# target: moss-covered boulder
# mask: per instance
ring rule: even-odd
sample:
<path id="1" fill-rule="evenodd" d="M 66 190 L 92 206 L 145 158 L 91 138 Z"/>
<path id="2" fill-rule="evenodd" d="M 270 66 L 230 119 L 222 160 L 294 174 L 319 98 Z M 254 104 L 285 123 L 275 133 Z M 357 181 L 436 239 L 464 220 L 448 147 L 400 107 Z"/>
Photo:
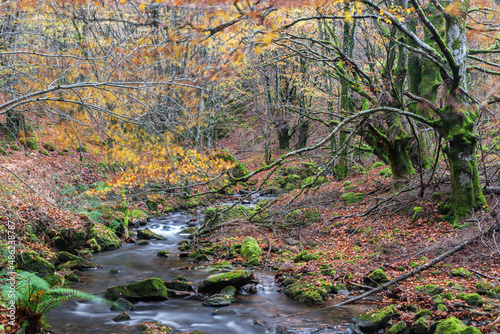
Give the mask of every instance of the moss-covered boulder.
<path id="1" fill-rule="evenodd" d="M 129 213 L 130 214 L 130 218 L 137 220 L 144 221 L 148 218 L 148 214 L 143 211 L 136 208 Z"/>
<path id="2" fill-rule="evenodd" d="M 166 238 L 162 236 L 151 231 L 152 230 L 145 228 L 147 229 L 141 230 L 137 230 L 137 238 L 139 239 L 148 240 L 152 240 L 154 239 L 159 240 L 163 240 Z"/>
<path id="3" fill-rule="evenodd" d="M 214 295 L 209 297 L 205 299 L 202 303 L 202 305 L 207 306 L 219 307 L 226 306 L 230 305 L 232 303 L 232 299 L 230 296 L 221 294 L 216 294 Z"/>
<path id="4" fill-rule="evenodd" d="M 467 326 L 460 320 L 455 317 L 450 317 L 439 323 L 435 330 L 434 334 L 458 334 L 465 330 Z"/>
<path id="5" fill-rule="evenodd" d="M 484 304 L 484 301 L 481 296 L 477 293 L 470 293 L 472 294 L 467 294 L 460 299 L 462 299 L 466 301 L 471 305 L 478 306 L 480 306 Z"/>
<path id="6" fill-rule="evenodd" d="M 188 282 L 184 281 L 176 280 L 172 280 L 174 281 L 166 281 L 164 282 L 167 289 L 179 291 L 193 291 L 193 288 Z"/>
<path id="7" fill-rule="evenodd" d="M 451 275 L 454 277 L 467 277 L 471 276 L 471 273 L 464 268 L 462 267 L 458 268 L 455 268 L 451 269 Z"/>
<path id="8" fill-rule="evenodd" d="M 133 304 L 129 301 L 128 300 L 123 298 L 119 298 L 112 304 L 110 310 L 113 311 L 133 311 L 135 308 Z"/>
<path id="9" fill-rule="evenodd" d="M 322 275 L 329 276 L 333 276 L 337 274 L 337 271 L 336 271 L 331 263 L 323 263 L 325 264 L 321 264 L 319 268 Z"/>
<path id="10" fill-rule="evenodd" d="M 488 291 L 487 296 L 493 298 L 500 298 L 500 287 L 494 287 L 489 290 Z"/>
<path id="11" fill-rule="evenodd" d="M 389 334 L 412 334 L 412 330 L 406 325 L 404 321 L 399 321 L 388 330 L 384 333 Z"/>
<path id="12" fill-rule="evenodd" d="M 97 242 L 95 238 L 90 238 L 92 239 L 87 240 L 86 245 L 86 247 L 90 249 L 91 251 L 96 252 L 100 252 L 102 249 L 100 245 Z"/>
<path id="13" fill-rule="evenodd" d="M 25 252 L 18 256 L 16 261 L 17 267 L 20 270 L 27 271 L 35 274 L 40 277 L 42 277 L 54 274 L 55 270 L 54 266 L 50 263 L 41 257 L 37 253 L 33 251 L 28 251 L 30 252 Z"/>
<path id="14" fill-rule="evenodd" d="M 341 196 L 342 201 L 343 200 L 345 204 L 351 204 L 363 201 L 364 199 L 364 194 L 362 193 L 358 193 L 348 192 L 342 195 Z"/>
<path id="15" fill-rule="evenodd" d="M 413 323 L 412 328 L 414 334 L 425 334 L 427 331 L 429 327 L 429 319 L 426 319 L 426 317 L 420 317 Z"/>
<path id="16" fill-rule="evenodd" d="M 431 319 L 432 315 L 432 312 L 430 310 L 426 309 L 421 309 L 415 314 L 414 319 L 415 320 L 417 320 L 421 318 L 424 318 L 428 320 Z"/>
<path id="17" fill-rule="evenodd" d="M 91 229 L 91 238 L 94 238 L 97 244 L 100 246 L 101 250 L 110 250 L 119 248 L 122 245 L 120 240 L 113 231 L 104 225 L 99 223 L 95 223 Z"/>
<path id="18" fill-rule="evenodd" d="M 293 259 L 295 263 L 302 262 L 306 262 L 310 261 L 315 260 L 318 258 L 318 255 L 314 254 L 310 254 L 306 251 L 302 251 L 293 258 Z"/>
<path id="19" fill-rule="evenodd" d="M 191 252 L 188 256 L 188 258 L 192 261 L 197 262 L 208 261 L 210 256 L 214 255 L 215 251 L 213 247 L 204 247 Z"/>
<path id="20" fill-rule="evenodd" d="M 315 176 L 310 176 L 312 177 L 308 177 L 302 180 L 301 187 L 301 188 L 316 187 L 320 186 L 321 185 L 326 182 L 326 178 L 322 176 L 320 176 L 316 178 Z"/>
<path id="21" fill-rule="evenodd" d="M 233 286 L 237 288 L 242 287 L 242 286 L 256 281 L 253 271 L 245 270 L 238 270 L 234 271 L 211 275 L 204 279 L 200 285 L 198 289 L 199 292 L 204 293 L 219 292 L 224 288 L 228 286 Z"/>
<path id="22" fill-rule="evenodd" d="M 443 288 L 437 285 L 433 284 L 428 284 L 424 286 L 417 286 L 416 289 L 419 292 L 427 294 L 431 296 L 437 295 L 443 292 Z"/>
<path id="23" fill-rule="evenodd" d="M 120 298 L 124 298 L 132 302 L 137 301 L 164 300 L 168 299 L 167 294 L 167 289 L 163 280 L 159 278 L 150 278 L 134 283 L 123 285 L 112 286 L 106 289 L 104 296 L 106 299 L 115 300 Z"/>
<path id="24" fill-rule="evenodd" d="M 485 295 L 487 294 L 489 290 L 493 288 L 493 284 L 486 280 L 482 280 L 476 283 L 476 287 L 477 293 L 481 295 Z"/>
<path id="25" fill-rule="evenodd" d="M 326 297 L 332 292 L 333 286 L 332 282 L 325 280 L 321 279 L 314 282 L 302 280 L 293 280 L 290 284 L 284 282 L 285 286 L 284 293 L 289 297 L 305 304 L 315 305 L 323 304 Z"/>
<path id="26" fill-rule="evenodd" d="M 376 287 L 383 284 L 387 282 L 389 282 L 389 278 L 387 274 L 381 269 L 376 269 L 375 271 L 364 277 L 364 283 L 369 286 Z"/>
<path id="27" fill-rule="evenodd" d="M 61 228 L 57 230 L 51 235 L 51 239 L 57 249 L 63 251 L 71 251 L 82 248 L 85 244 L 88 238 L 88 231 L 84 231 L 67 228 Z"/>
<path id="28" fill-rule="evenodd" d="M 139 325 L 138 324 L 138 328 L 141 332 L 141 334 L 169 334 L 173 332 L 174 330 L 170 327 L 169 326 L 153 322 L 144 322 Z"/>
<path id="29" fill-rule="evenodd" d="M 240 252 L 241 256 L 245 259 L 247 259 L 247 266 L 258 266 L 260 263 L 259 259 L 262 254 L 262 251 L 259 245 L 256 240 L 252 237 L 247 237 L 242 243 Z"/>
<path id="30" fill-rule="evenodd" d="M 64 252 L 58 252 L 58 256 L 56 262 L 56 266 L 57 270 L 72 270 L 91 269 L 96 267 L 92 262 L 88 261 L 70 253 L 62 251 Z"/>
<path id="31" fill-rule="evenodd" d="M 112 320 L 115 322 L 121 322 L 131 320 L 131 318 L 129 314 L 125 312 L 123 312 L 113 318 Z"/>
<path id="32" fill-rule="evenodd" d="M 391 318 L 397 313 L 394 305 L 391 305 L 386 308 L 381 310 L 376 309 L 365 314 L 354 317 L 353 320 L 356 324 L 363 332 L 370 333 L 376 332 L 381 329 L 385 327 Z"/>

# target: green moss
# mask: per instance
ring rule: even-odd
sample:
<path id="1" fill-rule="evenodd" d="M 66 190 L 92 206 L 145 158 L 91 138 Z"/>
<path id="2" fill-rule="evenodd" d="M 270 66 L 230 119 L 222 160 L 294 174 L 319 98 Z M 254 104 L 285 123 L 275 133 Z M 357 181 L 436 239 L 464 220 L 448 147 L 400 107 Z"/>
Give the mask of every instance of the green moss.
<path id="1" fill-rule="evenodd" d="M 463 323 L 463 322 L 458 319 L 454 317 L 450 317 L 439 323 L 435 330 L 434 334 L 452 334 L 461 333 L 466 327 Z"/>
<path id="2" fill-rule="evenodd" d="M 146 220 L 148 217 L 148 215 L 144 212 L 138 209 L 133 209 L 130 213 L 130 217 L 135 219 L 142 220 Z"/>
<path id="3" fill-rule="evenodd" d="M 319 268 L 320 269 L 320 273 L 326 276 L 333 276 L 337 274 L 336 270 L 334 269 L 332 264 L 330 263 L 324 263 L 326 264 L 321 264 Z"/>
<path id="4" fill-rule="evenodd" d="M 489 290 L 493 288 L 493 286 L 490 282 L 485 280 L 482 280 L 476 283 L 476 289 L 478 294 L 485 295 L 487 294 Z"/>
<path id="5" fill-rule="evenodd" d="M 493 298 L 500 298 L 500 287 L 494 287 L 488 291 L 487 296 Z"/>
<path id="6" fill-rule="evenodd" d="M 153 211 L 157 211 L 158 209 L 158 205 L 155 201 L 151 200 L 147 200 L 146 202 L 146 206 L 147 206 L 149 210 Z"/>
<path id="7" fill-rule="evenodd" d="M 385 164 L 379 161 L 375 162 L 369 169 L 371 170 L 379 167 L 385 166 Z"/>
<path id="8" fill-rule="evenodd" d="M 39 146 L 37 141 L 35 137 L 31 137 L 27 139 L 26 142 L 25 146 L 30 149 L 34 150 L 38 150 Z"/>
<path id="9" fill-rule="evenodd" d="M 58 148 L 56 144 L 49 142 L 48 142 L 44 144 L 44 148 L 48 151 L 53 152 L 57 150 L 58 150 Z"/>
<path id="10" fill-rule="evenodd" d="M 448 312 L 448 308 L 443 304 L 438 304 L 436 307 L 437 310 L 439 311 Z"/>
<path id="11" fill-rule="evenodd" d="M 462 267 L 460 268 L 453 268 L 451 271 L 451 275 L 454 277 L 467 277 L 471 276 L 471 273 L 464 268 Z"/>
<path id="12" fill-rule="evenodd" d="M 104 225 L 99 223 L 95 223 L 91 229 L 91 238 L 95 239 L 96 243 L 101 247 L 101 250 L 109 250 L 118 248 L 122 245 L 120 240 L 113 231 Z"/>
<path id="13" fill-rule="evenodd" d="M 478 328 L 471 326 L 467 327 L 467 328 L 460 332 L 460 334 L 481 334 L 481 332 Z"/>
<path id="14" fill-rule="evenodd" d="M 172 254 L 168 251 L 164 250 L 161 250 L 157 252 L 157 257 L 168 257 Z"/>
<path id="15" fill-rule="evenodd" d="M 25 252 L 21 255 L 17 257 L 16 265 L 17 263 L 17 269 L 37 274 L 40 278 L 49 275 L 53 275 L 55 270 L 54 266 L 41 257 L 34 251 L 28 251 L 30 252 Z"/>
<path id="16" fill-rule="evenodd" d="M 364 283 L 370 286 L 376 287 L 385 283 L 389 281 L 389 279 L 386 273 L 381 269 L 377 269 L 371 273 L 364 278 Z"/>
<path id="17" fill-rule="evenodd" d="M 306 251 L 302 251 L 293 258 L 293 259 L 295 263 L 302 262 L 306 262 L 310 261 L 315 260 L 318 258 L 318 255 L 314 254 L 310 254 Z"/>
<path id="18" fill-rule="evenodd" d="M 382 176 L 386 178 L 391 178 L 393 175 L 391 168 L 386 168 L 381 170 L 380 170 L 378 174 L 380 176 Z"/>
<path id="19" fill-rule="evenodd" d="M 259 245 L 256 240 L 252 237 L 247 237 L 243 242 L 241 248 L 241 254 L 244 259 L 247 259 L 247 265 L 250 266 L 256 266 L 260 264 L 259 261 L 260 256 L 262 255 L 262 251 Z"/>
<path id="20" fill-rule="evenodd" d="M 429 325 L 429 320 L 424 317 L 421 317 L 417 319 L 412 326 L 412 329 L 414 333 L 419 334 L 424 334 L 427 332 Z"/>
<path id="21" fill-rule="evenodd" d="M 10 149 L 14 151 L 18 151 L 21 149 L 16 145 L 11 145 Z"/>
<path id="22" fill-rule="evenodd" d="M 406 325 L 404 321 L 399 321 L 388 330 L 384 333 L 389 334 L 411 334 L 411 329 L 408 327 Z"/>
<path id="23" fill-rule="evenodd" d="M 90 150 L 87 146 L 83 145 L 79 146 L 76 149 L 77 152 L 85 153 L 89 153 L 90 151 Z"/>
<path id="24" fill-rule="evenodd" d="M 230 154 L 228 150 L 223 149 L 219 151 L 219 152 L 215 154 L 215 157 L 221 159 L 225 161 L 231 162 L 235 165 L 231 171 L 232 176 L 236 178 L 240 178 L 243 177 L 249 173 L 245 165 L 239 161 L 233 156 Z"/>
<path id="25" fill-rule="evenodd" d="M 421 309 L 415 314 L 414 319 L 416 320 L 420 318 L 424 317 L 428 319 L 430 319 L 432 316 L 432 312 L 430 310 L 426 309 Z"/>
<path id="26" fill-rule="evenodd" d="M 414 213 L 412 217 L 412 222 L 414 222 L 418 220 L 420 218 L 422 210 L 423 210 L 423 208 L 418 206 L 415 206 L 413 209 Z"/>
<path id="27" fill-rule="evenodd" d="M 225 287 L 230 285 L 238 288 L 244 285 L 248 284 L 254 280 L 254 272 L 247 270 L 238 270 L 234 271 L 211 275 L 204 279 L 200 285 L 198 291 L 203 293 L 204 292 L 217 292 L 221 290 Z"/>
<path id="28" fill-rule="evenodd" d="M 347 192 L 341 196 L 341 198 L 344 202 L 346 204 L 350 204 L 360 202 L 364 200 L 364 194 L 362 193 L 357 193 Z"/>
<path id="29" fill-rule="evenodd" d="M 484 302 L 480 295 L 477 293 L 470 293 L 472 294 L 467 294 L 460 299 L 462 299 L 468 302 L 469 304 L 474 305 L 480 306 L 484 304 Z"/>
<path id="30" fill-rule="evenodd" d="M 167 289 L 162 279 L 158 278 L 149 278 L 138 282 L 124 285 L 112 286 L 106 289 L 104 296 L 106 299 L 115 300 L 119 298 L 124 298 L 130 301 L 149 300 L 163 300 L 167 299 Z"/>
<path id="31" fill-rule="evenodd" d="M 314 282 L 307 281 L 297 280 L 292 283 L 287 285 L 284 290 L 285 295 L 298 301 L 307 304 L 323 304 L 323 301 L 326 297 L 332 290 L 333 286 L 331 282 L 321 279 Z"/>
<path id="32" fill-rule="evenodd" d="M 147 229 L 141 230 L 137 230 L 137 236 L 139 239 L 150 240 L 154 239 L 159 240 L 163 240 L 166 238 L 162 236 L 158 234 L 157 234 L 146 228 Z"/>
<path id="33" fill-rule="evenodd" d="M 317 187 L 326 182 L 326 178 L 322 176 L 320 176 L 316 178 L 315 176 L 310 176 L 312 177 L 308 177 L 302 180 L 301 188 L 313 187 Z"/>
<path id="34" fill-rule="evenodd" d="M 363 332 L 376 332 L 384 327 L 391 318 L 397 313 L 396 309 L 394 305 L 391 305 L 386 308 L 381 310 L 377 309 L 374 310 L 362 315 L 354 317 L 353 320 Z"/>
<path id="35" fill-rule="evenodd" d="M 39 154 L 40 153 L 44 155 L 48 156 L 48 152 L 44 149 L 45 150 L 39 150 Z"/>

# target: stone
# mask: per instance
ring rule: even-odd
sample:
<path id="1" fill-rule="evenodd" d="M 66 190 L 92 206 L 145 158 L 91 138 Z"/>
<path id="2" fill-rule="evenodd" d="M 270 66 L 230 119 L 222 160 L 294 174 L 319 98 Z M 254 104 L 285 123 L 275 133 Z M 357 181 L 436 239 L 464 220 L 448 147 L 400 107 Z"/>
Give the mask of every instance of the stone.
<path id="1" fill-rule="evenodd" d="M 438 324 L 434 333 L 435 334 L 458 334 L 462 332 L 466 327 L 461 320 L 457 319 L 457 318 L 452 316 L 444 320 Z"/>
<path id="2" fill-rule="evenodd" d="M 476 283 L 476 287 L 477 293 L 481 295 L 485 295 L 487 294 L 489 290 L 493 288 L 493 286 L 489 281 L 485 280 L 482 280 Z"/>
<path id="3" fill-rule="evenodd" d="M 354 323 L 356 323 L 359 328 L 364 332 L 375 332 L 385 327 L 389 321 L 396 312 L 395 306 L 391 305 L 385 309 L 379 310 L 377 309 L 369 312 L 366 314 L 357 316 L 353 318 Z"/>
<path id="4" fill-rule="evenodd" d="M 118 298 L 111 306 L 110 310 L 113 311 L 133 311 L 135 308 L 133 304 L 131 302 L 126 299 L 122 298 Z"/>
<path id="5" fill-rule="evenodd" d="M 471 276 L 471 273 L 464 268 L 462 267 L 458 268 L 453 268 L 451 271 L 451 275 L 454 277 L 467 277 Z"/>
<path id="6" fill-rule="evenodd" d="M 389 279 L 386 273 L 381 269 L 376 269 L 376 270 L 369 274 L 369 275 L 365 276 L 363 280 L 365 284 L 369 286 L 376 287 L 385 283 L 389 281 Z"/>
<path id="7" fill-rule="evenodd" d="M 228 309 L 227 308 L 223 309 L 217 309 L 212 312 L 213 315 L 239 315 L 240 313 L 232 309 Z"/>
<path id="8" fill-rule="evenodd" d="M 432 316 L 432 312 L 430 310 L 426 309 L 421 309 L 415 314 L 414 319 L 414 320 L 418 320 L 420 318 L 425 318 L 429 320 Z"/>
<path id="9" fill-rule="evenodd" d="M 388 330 L 384 333 L 389 334 L 411 334 L 411 329 L 408 327 L 406 325 L 404 321 L 400 321 L 394 325 Z"/>
<path id="10" fill-rule="evenodd" d="M 121 322 L 131 320 L 131 318 L 126 312 L 122 312 L 122 313 L 112 319 L 115 322 Z"/>
<path id="11" fill-rule="evenodd" d="M 106 289 L 104 296 L 106 299 L 115 300 L 120 298 L 124 298 L 132 302 L 137 301 L 166 300 L 168 297 L 167 289 L 162 279 L 158 278 L 150 278 L 134 283 L 123 285 L 112 286 Z"/>
<path id="12" fill-rule="evenodd" d="M 141 334 L 168 334 L 173 332 L 173 329 L 169 326 L 153 322 L 144 322 L 138 325 L 138 329 L 141 330 Z"/>
<path id="13" fill-rule="evenodd" d="M 255 277 L 253 272 L 248 270 L 238 270 L 229 272 L 211 275 L 204 279 L 200 285 L 198 291 L 204 293 L 217 292 L 228 286 L 234 286 L 235 288 L 239 288 L 245 285 L 256 281 Z"/>
<path id="14" fill-rule="evenodd" d="M 216 294 L 214 295 L 209 297 L 202 302 L 202 305 L 207 306 L 227 306 L 231 304 L 233 300 L 231 296 L 220 294 Z"/>
<path id="15" fill-rule="evenodd" d="M 181 291 L 194 291 L 194 290 L 191 284 L 187 282 L 183 281 L 173 280 L 175 281 L 166 281 L 164 282 L 167 289 Z"/>
<path id="16" fill-rule="evenodd" d="M 144 246 L 149 244 L 150 242 L 149 240 L 145 240 L 141 239 L 136 241 L 136 245 L 140 246 Z"/>
<path id="17" fill-rule="evenodd" d="M 425 334 L 427 331 L 429 327 L 429 320 L 424 317 L 420 317 L 419 319 L 415 321 L 412 327 L 414 334 Z"/>
<path id="18" fill-rule="evenodd" d="M 94 239 L 99 247 L 100 246 L 101 250 L 110 250 L 119 248 L 122 245 L 120 240 L 113 231 L 104 225 L 99 223 L 95 223 L 91 229 L 91 238 L 95 238 Z"/>
<path id="19" fill-rule="evenodd" d="M 159 240 L 163 240 L 166 238 L 162 236 L 158 234 L 157 234 L 146 228 L 147 229 L 141 230 L 137 230 L 137 238 L 139 239 L 150 240 L 154 239 Z"/>
<path id="20" fill-rule="evenodd" d="M 243 242 L 241 248 L 241 256 L 245 259 L 247 259 L 247 266 L 256 266 L 260 264 L 259 259 L 262 254 L 262 251 L 259 245 L 256 240 L 252 237 L 247 237 Z"/>
<path id="21" fill-rule="evenodd" d="M 17 269 L 27 271 L 35 274 L 40 277 L 42 277 L 54 274 L 55 270 L 54 266 L 50 263 L 41 257 L 37 253 L 33 251 L 28 251 L 30 252 L 25 252 L 21 255 L 17 257 L 16 263 L 17 265 Z"/>

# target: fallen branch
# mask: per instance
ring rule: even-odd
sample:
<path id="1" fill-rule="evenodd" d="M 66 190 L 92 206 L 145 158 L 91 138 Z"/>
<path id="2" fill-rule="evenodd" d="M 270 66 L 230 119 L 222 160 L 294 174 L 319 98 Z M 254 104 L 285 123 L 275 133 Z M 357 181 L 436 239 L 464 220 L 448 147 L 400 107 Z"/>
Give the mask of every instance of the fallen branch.
<path id="1" fill-rule="evenodd" d="M 472 272 L 482 277 L 488 278 L 491 279 L 500 281 L 500 278 L 495 277 L 493 276 L 487 275 L 478 271 L 473 269 L 468 269 Z"/>
<path id="2" fill-rule="evenodd" d="M 500 187 L 485 187 L 484 189 L 484 193 L 489 194 L 496 195 L 500 195 Z"/>

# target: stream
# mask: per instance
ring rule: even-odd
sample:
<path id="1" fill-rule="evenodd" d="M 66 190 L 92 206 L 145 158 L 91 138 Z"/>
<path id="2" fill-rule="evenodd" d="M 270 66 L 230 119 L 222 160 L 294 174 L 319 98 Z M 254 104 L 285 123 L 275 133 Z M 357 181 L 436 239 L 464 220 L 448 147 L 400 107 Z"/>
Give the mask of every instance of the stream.
<path id="1" fill-rule="evenodd" d="M 95 304 L 79 301 L 70 301 L 47 313 L 47 321 L 54 333 L 140 333 L 136 326 L 145 321 L 159 322 L 170 326 L 178 332 L 200 330 L 210 334 L 242 333 L 247 334 L 276 333 L 355 333 L 347 324 L 353 317 L 362 312 L 362 308 L 355 306 L 321 310 L 324 306 L 305 306 L 279 293 L 274 283 L 274 272 L 256 271 L 256 276 L 259 280 L 258 292 L 254 294 L 237 294 L 233 304 L 224 308 L 234 310 L 237 314 L 227 315 L 213 315 L 215 307 L 203 306 L 199 300 L 187 298 L 181 299 L 170 298 L 160 302 L 140 302 L 135 305 L 135 310 L 128 312 L 132 320 L 114 323 L 112 319 L 121 312 L 110 311 L 110 305 Z M 94 270 L 81 272 L 81 284 L 74 285 L 76 289 L 90 293 L 103 293 L 110 285 L 125 284 L 151 277 L 158 277 L 164 280 L 172 280 L 182 274 L 196 287 L 209 273 L 204 270 L 197 269 L 197 265 L 178 257 L 177 243 L 188 236 L 178 233 L 188 226 L 193 217 L 184 213 L 174 213 L 167 216 L 151 219 L 146 226 L 154 232 L 166 237 L 166 240 L 151 240 L 148 245 L 127 244 L 116 250 L 94 254 L 92 262 L 100 268 Z M 169 251 L 175 255 L 168 258 L 155 256 L 160 249 Z M 109 274 L 110 269 L 117 269 L 119 274 Z M 305 314 L 300 313 L 311 311 Z"/>

